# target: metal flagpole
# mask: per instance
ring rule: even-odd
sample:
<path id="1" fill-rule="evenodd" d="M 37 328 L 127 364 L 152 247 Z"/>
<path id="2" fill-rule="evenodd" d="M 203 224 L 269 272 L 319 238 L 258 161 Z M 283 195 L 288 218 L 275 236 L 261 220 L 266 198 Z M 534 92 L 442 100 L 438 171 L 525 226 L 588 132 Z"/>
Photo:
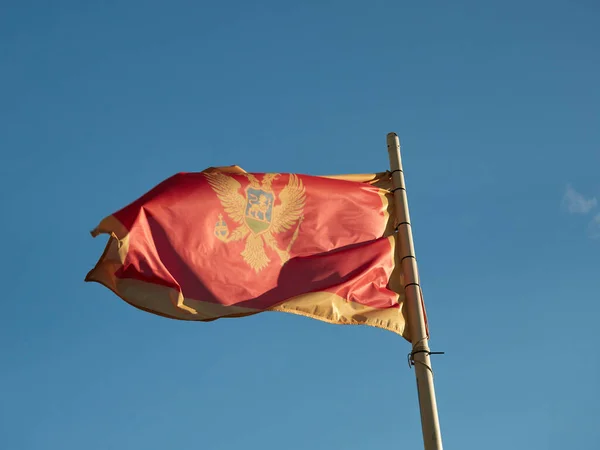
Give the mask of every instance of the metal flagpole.
<path id="1" fill-rule="evenodd" d="M 424 444 L 424 450 L 442 450 L 442 444 L 430 357 L 428 338 L 414 247 L 400 152 L 400 142 L 397 133 L 388 133 L 387 138 L 387 145 L 393 182 L 396 216 L 398 224 L 397 237 L 399 245 L 397 247 L 405 280 L 405 305 L 407 309 L 408 323 L 412 345 L 412 351 L 410 357 L 415 370 Z"/>

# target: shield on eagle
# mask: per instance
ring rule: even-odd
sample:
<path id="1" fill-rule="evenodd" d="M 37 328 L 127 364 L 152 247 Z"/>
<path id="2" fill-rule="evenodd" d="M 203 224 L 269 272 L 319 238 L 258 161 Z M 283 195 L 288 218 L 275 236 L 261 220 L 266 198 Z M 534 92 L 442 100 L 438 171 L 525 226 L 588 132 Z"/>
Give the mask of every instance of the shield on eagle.
<path id="1" fill-rule="evenodd" d="M 252 187 L 248 187 L 246 190 L 246 206 L 244 216 L 244 221 L 254 235 L 258 235 L 265 232 L 270 228 L 272 220 L 273 206 L 275 196 L 273 192 Z"/>

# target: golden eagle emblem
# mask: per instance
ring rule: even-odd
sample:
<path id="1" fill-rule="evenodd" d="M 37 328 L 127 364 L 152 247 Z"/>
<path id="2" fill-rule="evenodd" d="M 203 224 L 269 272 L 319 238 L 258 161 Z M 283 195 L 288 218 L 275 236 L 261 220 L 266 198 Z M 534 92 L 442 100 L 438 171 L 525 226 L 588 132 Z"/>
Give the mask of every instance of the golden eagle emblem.
<path id="1" fill-rule="evenodd" d="M 264 243 L 278 254 L 282 265 L 289 260 L 291 247 L 297 238 L 305 204 L 305 189 L 298 175 L 290 174 L 288 183 L 279 194 L 279 204 L 275 204 L 278 198 L 272 189 L 272 183 L 280 174 L 265 174 L 261 182 L 252 174 L 247 173 L 241 174 L 249 180 L 249 184 L 244 191 L 240 192 L 242 186 L 235 178 L 222 172 L 205 172 L 206 178 L 219 199 L 228 217 L 238 225 L 231 234 L 222 213 L 220 213 L 214 229 L 214 235 L 220 240 L 226 243 L 246 239 L 246 245 L 241 255 L 246 263 L 258 273 L 269 264 L 270 260 L 265 251 Z M 274 235 L 288 230 L 296 226 L 292 238 L 285 249 L 280 249 Z"/>

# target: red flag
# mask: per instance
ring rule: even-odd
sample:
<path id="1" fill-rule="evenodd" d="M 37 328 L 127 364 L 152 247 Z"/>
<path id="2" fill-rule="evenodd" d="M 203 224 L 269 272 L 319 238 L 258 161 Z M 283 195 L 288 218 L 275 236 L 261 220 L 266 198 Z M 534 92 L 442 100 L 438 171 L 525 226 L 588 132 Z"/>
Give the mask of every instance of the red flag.
<path id="1" fill-rule="evenodd" d="M 391 330 L 408 338 L 402 308 L 401 272 L 395 257 L 393 206 L 389 173 L 327 177 L 290 174 L 253 174 L 234 167 L 212 168 L 199 173 L 180 173 L 166 180 L 134 202 L 103 220 L 92 234 L 107 233 L 110 237 L 106 250 L 86 280 L 102 283 L 127 302 L 140 309 L 174 319 L 208 321 L 224 317 L 239 317 L 266 311 L 281 311 L 303 315 L 331 323 L 369 325 Z"/>

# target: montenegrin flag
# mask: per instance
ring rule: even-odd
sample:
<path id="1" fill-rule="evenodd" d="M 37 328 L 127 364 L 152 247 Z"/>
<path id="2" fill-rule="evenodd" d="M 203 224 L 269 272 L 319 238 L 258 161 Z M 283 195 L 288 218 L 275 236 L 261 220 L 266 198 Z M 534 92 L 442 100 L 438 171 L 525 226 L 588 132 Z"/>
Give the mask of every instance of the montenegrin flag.
<path id="1" fill-rule="evenodd" d="M 104 233 L 110 236 L 105 251 L 85 279 L 102 284 L 128 303 L 142 310 L 174 319 L 202 321 L 245 316 L 267 311 L 278 311 L 296 314 L 335 324 L 361 324 L 390 330 L 410 340 L 405 322 L 402 272 L 395 251 L 393 200 L 390 173 L 359 175 L 319 176 L 266 173 L 247 173 L 237 166 L 206 169 L 198 173 L 180 173 L 164 181 L 132 203 L 101 221 L 92 236 Z"/>

